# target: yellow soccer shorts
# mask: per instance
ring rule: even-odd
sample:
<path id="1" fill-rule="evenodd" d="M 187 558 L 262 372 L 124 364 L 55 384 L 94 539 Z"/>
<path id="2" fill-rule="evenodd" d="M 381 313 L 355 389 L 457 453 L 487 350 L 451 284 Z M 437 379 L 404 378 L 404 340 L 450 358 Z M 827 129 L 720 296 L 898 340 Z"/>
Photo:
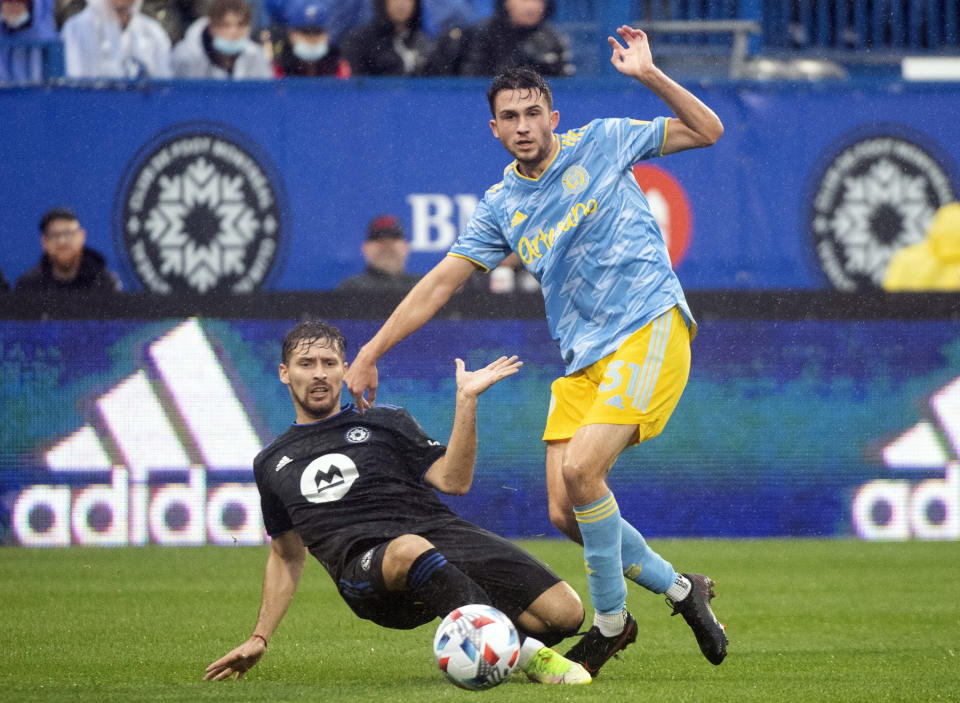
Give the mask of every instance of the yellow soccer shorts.
<path id="1" fill-rule="evenodd" d="M 628 337 L 617 350 L 591 365 L 554 381 L 551 387 L 551 399 L 543 440 L 549 441 L 570 439 L 581 426 L 600 423 L 638 426 L 638 443 L 655 437 L 662 431 L 679 400 L 688 379 L 690 367 L 690 333 L 685 319 L 678 307 L 673 307 Z"/>

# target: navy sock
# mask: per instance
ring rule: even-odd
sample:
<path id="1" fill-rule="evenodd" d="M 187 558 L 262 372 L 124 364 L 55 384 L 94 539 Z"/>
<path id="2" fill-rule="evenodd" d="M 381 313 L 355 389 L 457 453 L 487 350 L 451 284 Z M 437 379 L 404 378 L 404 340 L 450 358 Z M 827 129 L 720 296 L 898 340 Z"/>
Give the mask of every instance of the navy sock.
<path id="1" fill-rule="evenodd" d="M 475 603 L 493 605 L 485 590 L 442 555 L 436 548 L 431 548 L 419 555 L 410 568 L 407 574 L 407 587 L 418 596 L 436 616 L 442 618 L 459 606 Z"/>

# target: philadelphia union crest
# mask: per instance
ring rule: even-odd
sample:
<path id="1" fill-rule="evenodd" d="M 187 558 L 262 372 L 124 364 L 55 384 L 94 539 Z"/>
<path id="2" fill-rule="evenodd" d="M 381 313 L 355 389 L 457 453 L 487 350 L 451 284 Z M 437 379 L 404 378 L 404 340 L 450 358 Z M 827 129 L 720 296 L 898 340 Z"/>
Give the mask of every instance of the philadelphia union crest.
<path id="1" fill-rule="evenodd" d="M 289 228 L 285 222 L 289 210 L 280 177 L 266 155 L 247 136 L 219 123 L 194 122 L 178 125 L 162 133 L 142 148 L 126 169 L 114 207 L 114 229 L 120 250 L 127 253 L 128 263 L 147 291 L 158 293 L 250 292 L 260 288 L 273 270 Z"/>
<path id="2" fill-rule="evenodd" d="M 928 225 L 938 207 L 955 199 L 951 180 L 955 170 L 942 150 L 926 138 L 901 125 L 881 125 L 877 132 L 849 135 L 827 152 L 811 189 L 809 217 L 815 254 L 823 271 L 836 289 L 850 291 L 880 287 L 891 257 L 901 248 L 922 241 Z"/>

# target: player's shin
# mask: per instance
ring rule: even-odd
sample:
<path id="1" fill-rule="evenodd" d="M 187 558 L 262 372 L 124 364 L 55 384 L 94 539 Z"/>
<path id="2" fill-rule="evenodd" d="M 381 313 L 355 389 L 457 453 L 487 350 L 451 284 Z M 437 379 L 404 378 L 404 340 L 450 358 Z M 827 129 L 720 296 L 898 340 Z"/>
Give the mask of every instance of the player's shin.
<path id="1" fill-rule="evenodd" d="M 671 564 L 650 548 L 639 531 L 621 517 L 620 529 L 621 533 L 621 558 L 624 576 L 641 586 L 655 593 L 665 593 L 675 581 L 677 574 Z"/>
<path id="2" fill-rule="evenodd" d="M 574 512 L 583 538 L 585 562 L 591 601 L 595 610 L 595 622 L 605 630 L 600 621 L 606 620 L 601 616 L 618 614 L 625 609 L 626 592 L 621 559 L 621 517 L 616 501 L 611 492 L 598 500 L 586 505 L 574 507 Z"/>
<path id="3" fill-rule="evenodd" d="M 431 548 L 419 555 L 414 561 L 407 574 L 407 585 L 428 607 L 438 617 L 442 618 L 457 607 L 475 603 L 492 605 L 490 598 L 479 585 L 443 556 L 436 548 Z"/>

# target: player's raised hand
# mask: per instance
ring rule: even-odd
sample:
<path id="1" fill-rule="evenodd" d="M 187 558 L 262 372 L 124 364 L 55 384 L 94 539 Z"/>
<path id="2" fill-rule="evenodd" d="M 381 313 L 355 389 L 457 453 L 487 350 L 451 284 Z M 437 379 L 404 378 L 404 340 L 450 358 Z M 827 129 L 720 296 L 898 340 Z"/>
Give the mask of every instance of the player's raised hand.
<path id="1" fill-rule="evenodd" d="M 251 668 L 258 662 L 265 652 L 266 646 L 264 642 L 257 637 L 252 637 L 224 656 L 212 663 L 206 668 L 204 680 L 222 680 L 233 677 L 238 680 Z"/>
<path id="2" fill-rule="evenodd" d="M 378 385 L 378 371 L 375 363 L 364 362 L 360 354 L 348 368 L 344 378 L 348 390 L 352 396 L 358 410 L 362 413 L 374 404 Z"/>
<path id="3" fill-rule="evenodd" d="M 503 356 L 481 369 L 474 371 L 467 371 L 463 360 L 455 358 L 457 387 L 460 394 L 477 397 L 495 383 L 518 372 L 523 363 L 516 355 L 509 357 Z"/>
<path id="4" fill-rule="evenodd" d="M 638 79 L 642 78 L 645 73 L 653 67 L 653 62 L 647 35 L 642 30 L 623 25 L 616 30 L 617 34 L 626 42 L 626 47 L 622 46 L 613 36 L 607 38 L 612 50 L 611 62 L 617 70 L 625 75 Z"/>

